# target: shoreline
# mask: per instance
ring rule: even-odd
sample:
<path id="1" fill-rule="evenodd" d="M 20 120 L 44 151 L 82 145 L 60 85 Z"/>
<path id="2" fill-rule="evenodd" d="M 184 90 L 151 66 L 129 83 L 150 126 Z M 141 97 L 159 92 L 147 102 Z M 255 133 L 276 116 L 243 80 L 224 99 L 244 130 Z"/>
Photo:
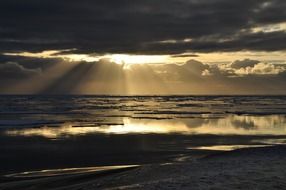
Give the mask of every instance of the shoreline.
<path id="1" fill-rule="evenodd" d="M 183 159 L 178 162 L 162 164 L 151 164 L 139 166 L 135 166 L 130 168 L 123 168 L 96 173 L 92 172 L 84 174 L 79 174 L 39 178 L 41 179 L 30 179 L 23 181 L 17 181 L 0 183 L 0 189 L 7 190 L 25 190 L 32 186 L 42 190 L 55 189 L 68 189 L 72 190 L 79 189 L 84 189 L 88 190 L 97 189 L 187 189 L 191 187 L 194 189 L 251 189 L 255 188 L 262 189 L 274 189 L 286 187 L 284 180 L 286 177 L 286 162 L 284 159 L 286 155 L 286 146 L 282 145 L 274 145 L 276 146 L 250 148 L 246 148 L 210 154 L 210 155 L 195 159 Z"/>

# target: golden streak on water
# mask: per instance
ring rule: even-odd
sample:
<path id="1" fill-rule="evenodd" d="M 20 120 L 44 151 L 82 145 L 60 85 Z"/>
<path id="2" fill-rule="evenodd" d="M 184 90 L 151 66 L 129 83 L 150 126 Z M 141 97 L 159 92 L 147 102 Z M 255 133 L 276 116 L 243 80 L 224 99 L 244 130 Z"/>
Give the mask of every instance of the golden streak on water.
<path id="1" fill-rule="evenodd" d="M 82 135 L 94 133 L 119 134 L 130 134 L 134 133 L 141 134 L 146 134 L 150 133 L 161 134 L 177 133 L 184 134 L 204 134 L 227 135 L 286 135 L 286 117 L 277 115 L 263 116 L 243 116 L 231 115 L 224 118 L 212 119 L 205 118 L 179 119 L 153 120 L 124 118 L 123 125 L 106 125 L 91 127 L 82 125 L 82 127 L 78 127 L 78 124 L 65 124 L 59 127 L 44 127 L 36 128 L 14 129 L 10 129 L 6 131 L 6 135 L 13 136 L 42 136 L 48 138 L 54 139 L 62 137 Z"/>

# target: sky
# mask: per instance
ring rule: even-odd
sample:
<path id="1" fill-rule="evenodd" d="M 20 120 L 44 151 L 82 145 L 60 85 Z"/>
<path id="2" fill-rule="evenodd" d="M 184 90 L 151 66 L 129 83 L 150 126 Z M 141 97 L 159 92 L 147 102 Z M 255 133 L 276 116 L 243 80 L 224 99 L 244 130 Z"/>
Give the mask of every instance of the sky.
<path id="1" fill-rule="evenodd" d="M 208 95 L 219 94 L 286 94 L 286 0 L 146 0 L 24 0 L 0 0 L 0 94 L 94 94 L 125 95 L 184 94 L 204 94 Z"/>

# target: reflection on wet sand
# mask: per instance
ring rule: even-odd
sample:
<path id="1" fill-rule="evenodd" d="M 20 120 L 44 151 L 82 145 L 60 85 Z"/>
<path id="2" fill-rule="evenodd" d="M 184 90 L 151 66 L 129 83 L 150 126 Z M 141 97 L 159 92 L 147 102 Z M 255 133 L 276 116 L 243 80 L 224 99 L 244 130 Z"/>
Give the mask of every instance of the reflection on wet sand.
<path id="1" fill-rule="evenodd" d="M 6 129 L 5 134 L 9 136 L 41 136 L 53 139 L 94 133 L 117 134 L 130 134 L 134 133 L 145 134 L 151 133 L 162 134 L 176 133 L 183 134 L 203 134 L 226 135 L 286 135 L 286 117 L 282 115 L 255 116 L 243 115 L 228 115 L 222 118 L 189 118 L 158 120 L 123 118 L 123 125 L 106 125 L 90 127 L 90 125 L 82 124 L 78 123 L 74 124 L 70 123 L 57 127 L 48 127 L 48 126 L 37 128 L 11 129 Z"/>
<path id="2" fill-rule="evenodd" d="M 271 145 L 216 145 L 214 146 L 209 146 L 193 147 L 192 147 L 188 149 L 195 150 L 206 150 L 223 151 L 230 151 L 238 149 L 247 148 L 255 148 L 260 147 L 273 146 Z"/>
<path id="3" fill-rule="evenodd" d="M 47 177 L 58 176 L 65 175 L 82 174 L 99 172 L 106 171 L 122 169 L 128 169 L 139 167 L 139 165 L 121 165 L 119 166 L 111 166 L 91 167 L 74 168 L 60 169 L 55 169 L 47 170 L 33 171 L 18 173 L 5 175 L 5 177 L 22 178 L 28 178 Z"/>

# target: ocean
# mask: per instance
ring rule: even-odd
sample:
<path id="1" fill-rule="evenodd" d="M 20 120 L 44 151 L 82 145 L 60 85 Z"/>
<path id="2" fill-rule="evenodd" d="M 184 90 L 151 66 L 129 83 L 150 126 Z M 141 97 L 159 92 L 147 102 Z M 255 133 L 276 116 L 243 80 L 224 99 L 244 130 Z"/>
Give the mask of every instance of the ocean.
<path id="1" fill-rule="evenodd" d="M 209 153 L 232 150 L 238 148 L 276 145 L 286 143 L 286 96 L 72 96 L 55 96 L 1 95 L 0 102 L 0 174 L 6 174 L 25 171 L 64 168 L 100 166 L 136 165 L 154 163 L 167 163 L 190 157 L 198 158 Z"/>

